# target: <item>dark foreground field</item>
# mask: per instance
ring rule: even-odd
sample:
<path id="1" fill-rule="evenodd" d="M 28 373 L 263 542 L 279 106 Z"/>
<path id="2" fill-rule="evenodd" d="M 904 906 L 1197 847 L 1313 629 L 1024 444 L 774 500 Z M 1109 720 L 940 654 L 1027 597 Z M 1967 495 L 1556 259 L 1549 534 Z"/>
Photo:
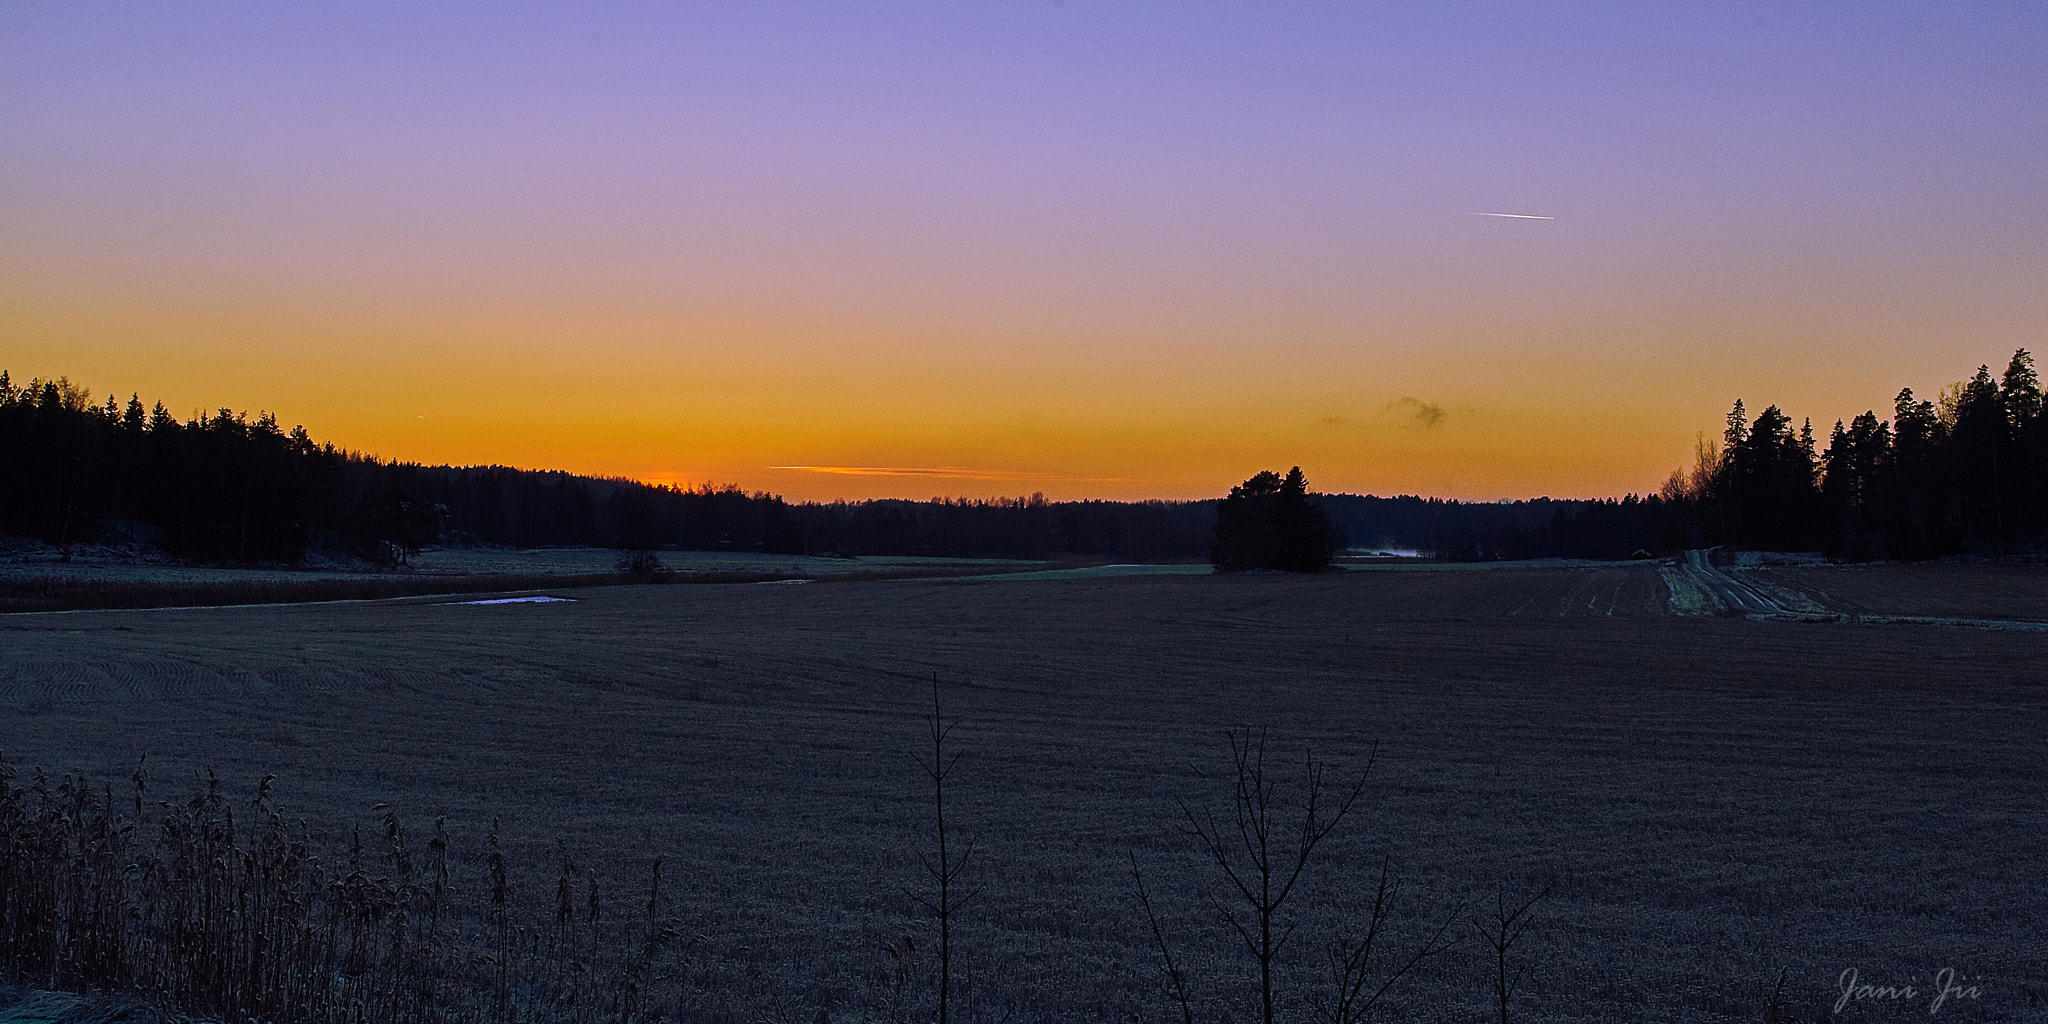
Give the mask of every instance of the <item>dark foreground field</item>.
<path id="1" fill-rule="evenodd" d="M 556 836 L 623 895 L 665 854 L 678 916 L 695 937 L 687 999 L 711 1018 L 860 1021 L 884 1006 L 892 942 L 908 935 L 927 951 L 930 923 L 903 890 L 921 885 L 930 796 L 913 761 L 934 672 L 960 725 L 954 836 L 975 839 L 970 879 L 983 887 L 960 932 L 986 1006 L 1024 1020 L 1175 1020 L 1128 876 L 1134 850 L 1193 978 L 1201 1019 L 1251 1020 L 1251 968 L 1199 895 L 1215 882 L 1176 827 L 1178 799 L 1227 809 L 1225 729 L 1266 726 L 1277 749 L 1355 767 L 1380 745 L 1366 811 L 1338 834 L 1310 877 L 1289 959 L 1318 973 L 1323 929 L 1359 922 L 1363 893 L 1384 855 L 1408 881 L 1395 940 L 1455 916 L 1465 941 L 1405 982 L 1388 1020 L 1485 1020 L 1488 976 L 1469 923 L 1503 887 L 1539 901 L 1515 1020 L 1757 1020 L 1782 971 L 1790 1014 L 1826 1019 L 1851 968 L 1864 985 L 1916 986 L 1913 998 L 1850 1000 L 1838 1020 L 1924 1020 L 1941 970 L 1980 995 L 1946 999 L 1937 1020 L 2042 1020 L 2048 1006 L 2048 703 L 2041 632 L 1658 615 L 1654 569 L 1594 585 L 1566 570 L 1363 572 L 1333 576 L 628 587 L 576 590 L 574 603 L 468 606 L 422 601 L 18 616 L 0 619 L 0 748 L 11 762 L 123 781 L 146 750 L 157 792 L 181 791 L 193 769 L 214 768 L 239 794 L 275 772 L 280 804 L 335 842 L 385 800 L 418 827 L 447 815 L 459 872 L 475 875 L 487 820 L 500 816 L 522 893 L 550 897 Z M 1999 605 L 1983 595 L 1948 601 L 1962 611 Z M 1285 1019 L 1309 1019 L 1296 994 Z"/>

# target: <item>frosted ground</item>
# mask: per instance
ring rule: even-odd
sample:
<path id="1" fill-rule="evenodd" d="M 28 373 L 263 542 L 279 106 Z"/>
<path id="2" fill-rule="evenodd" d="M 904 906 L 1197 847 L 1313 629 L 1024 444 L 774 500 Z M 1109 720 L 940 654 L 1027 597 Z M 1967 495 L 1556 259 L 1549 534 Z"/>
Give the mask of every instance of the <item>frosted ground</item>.
<path id="1" fill-rule="evenodd" d="M 572 576 L 607 574 L 619 571 L 621 554 L 616 550 L 581 547 L 520 549 L 479 547 L 430 548 L 417 554 L 406 567 L 380 567 L 359 560 L 314 552 L 303 566 L 186 566 L 162 553 L 134 545 L 71 545 L 68 559 L 53 546 L 21 538 L 0 538 L 0 578 L 40 577 L 59 574 L 77 579 L 169 583 L 212 583 L 255 579 L 277 581 L 349 579 L 380 573 L 438 576 Z M 854 573 L 894 573 L 932 567 L 1034 568 L 1044 563 L 989 559 L 960 559 L 895 556 L 852 558 L 762 554 L 747 552 L 666 552 L 656 553 L 665 569 L 681 573 L 782 574 L 801 576 L 827 576 Z"/>
<path id="2" fill-rule="evenodd" d="M 1219 802 L 1224 729 L 1260 723 L 1292 759 L 1303 747 L 1350 768 L 1380 749 L 1368 810 L 1313 876 L 1294 981 L 1313 981 L 1320 935 L 1356 921 L 1363 886 L 1386 856 L 1410 882 L 1398 935 L 1462 914 L 1496 891 L 1550 891 L 1527 949 L 1530 977 L 1518 1021 L 1753 1021 L 1781 972 L 1798 1019 L 1825 1017 L 1845 968 L 1878 982 L 1962 971 L 1984 996 L 1944 1007 L 1940 1020 L 2039 1020 L 2047 993 L 2048 831 L 2047 637 L 2017 631 L 1668 615 L 1655 565 L 1226 578 L 1207 576 L 581 588 L 566 602 L 461 607 L 436 598 L 326 605 L 20 615 L 0 618 L 0 746 L 13 762 L 122 780 L 146 750 L 161 793 L 202 767 L 245 789 L 276 773 L 280 801 L 337 845 L 385 801 L 418 826 L 445 814 L 468 872 L 490 817 L 501 817 L 525 893 L 543 898 L 557 836 L 604 877 L 628 888 L 665 854 L 688 934 L 703 938 L 691 988 L 709 1019 L 864 1019 L 887 975 L 883 944 L 931 933 L 911 899 L 929 806 L 912 758 L 934 672 L 962 724 L 956 827 L 977 841 L 975 880 L 987 889 L 961 926 L 984 985 L 1028 1020 L 1168 1020 L 1148 931 L 1130 896 L 1128 857 L 1135 852 L 1200 983 L 1204 1017 L 1244 1015 L 1248 971 L 1199 895 L 1213 881 L 1175 827 L 1176 801 Z M 1775 580 L 1883 612 L 2042 610 L 2048 575 L 1958 567 L 1770 568 Z M 1393 1020 L 1472 1020 L 1485 1003 L 1483 964 L 1470 940 L 1405 988 Z M 1923 1020 L 1926 1009 L 1869 1005 L 1838 1020 Z"/>

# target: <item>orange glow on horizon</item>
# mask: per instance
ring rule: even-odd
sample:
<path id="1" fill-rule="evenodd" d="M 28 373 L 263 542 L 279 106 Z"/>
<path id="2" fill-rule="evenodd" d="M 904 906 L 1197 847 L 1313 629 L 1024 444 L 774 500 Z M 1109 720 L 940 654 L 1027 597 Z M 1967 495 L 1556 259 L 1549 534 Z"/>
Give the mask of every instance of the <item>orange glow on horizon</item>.
<path id="1" fill-rule="evenodd" d="M 339 8 L 25 5 L 0 37 L 0 102 L 9 111 L 0 207 L 0 367 L 195 409 L 269 410 L 334 445 L 403 461 L 544 468 L 679 484 L 712 481 L 803 499 L 1008 495 L 1123 499 L 1215 497 L 1256 471 L 1300 465 L 1320 490 L 1488 500 L 1653 493 L 1738 397 L 1829 428 L 1912 387 L 1927 396 L 2048 332 L 2044 260 L 2048 13 L 2036 5 L 1823 6 L 1769 19 L 1715 5 L 1634 5 L 1626 11 L 1451 10 L 1440 5 L 959 5 L 905 14 L 849 5 L 581 5 L 477 11 L 429 3 Z"/>
<path id="2" fill-rule="evenodd" d="M 608 344 L 543 345 L 541 335 L 568 327 L 485 313 L 382 325 L 373 344 L 359 323 L 271 310 L 228 316 L 163 308 L 22 316 L 18 304 L 7 322 L 14 374 L 63 373 L 96 389 L 163 400 L 178 417 L 218 407 L 272 411 L 336 446 L 403 461 L 551 469 L 679 486 L 732 485 L 806 501 L 898 497 L 1200 498 L 1217 496 L 1255 471 L 1301 465 L 1320 491 L 1492 499 L 1651 494 L 1690 454 L 1696 433 L 1716 430 L 1733 387 L 1705 378 L 1632 391 L 1631 379 L 1659 380 L 1658 355 L 1599 345 L 1576 362 L 1504 340 L 1419 346 L 1347 368 L 1331 343 L 1307 339 L 1253 353 L 1184 344 L 1177 374 L 1160 373 L 1148 349 L 1125 353 L 1069 345 L 1022 352 L 1000 346 L 902 342 L 894 352 L 788 342 L 801 355 L 767 360 L 751 354 L 780 343 L 774 324 L 752 326 L 747 340 L 691 340 L 687 328 L 656 319 L 602 324 Z M 1785 386 L 1745 393 L 1754 407 L 1773 401 L 1800 415 L 1824 400 L 1834 415 L 1852 415 L 1851 403 Z M 1489 359 L 1497 375 L 1453 380 L 1442 363 Z M 88 350 L 72 346 L 82 319 L 104 332 Z M 1872 390 L 1862 406 L 1880 404 L 1889 384 Z M 268 339 L 302 338 L 286 350 Z"/>

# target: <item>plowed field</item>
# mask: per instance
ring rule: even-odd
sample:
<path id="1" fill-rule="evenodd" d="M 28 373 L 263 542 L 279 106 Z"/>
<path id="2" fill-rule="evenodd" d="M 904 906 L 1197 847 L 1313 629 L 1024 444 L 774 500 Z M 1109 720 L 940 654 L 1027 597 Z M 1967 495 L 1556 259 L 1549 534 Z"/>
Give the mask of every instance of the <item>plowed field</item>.
<path id="1" fill-rule="evenodd" d="M 202 767 L 247 790 L 275 772 L 280 803 L 336 844 L 382 800 L 416 825 L 447 815 L 463 870 L 473 874 L 484 824 L 501 816 L 522 892 L 545 896 L 556 836 L 624 892 L 663 853 L 691 933 L 703 936 L 695 986 L 704 1010 L 760 1020 L 772 994 L 791 1019 L 855 1019 L 886 973 L 882 942 L 930 927 L 909 898 L 930 800 L 913 759 L 935 672 L 959 721 L 955 835 L 976 840 L 972 876 L 984 889 L 961 928 L 984 991 L 1016 1003 L 1020 1020 L 1167 1019 L 1149 932 L 1130 895 L 1128 854 L 1135 851 L 1210 1009 L 1246 1017 L 1250 971 L 1198 894 L 1211 881 L 1175 826 L 1177 799 L 1226 808 L 1224 729 L 1265 725 L 1291 779 L 1303 744 L 1338 765 L 1360 766 L 1378 743 L 1369 807 L 1310 874 L 1289 984 L 1318 978 L 1317 935 L 1356 921 L 1362 887 L 1385 855 L 1409 881 L 1397 939 L 1451 916 L 1460 929 L 1496 891 L 1552 893 L 1539 904 L 1517 1021 L 1754 1020 L 1782 970 L 1799 1020 L 1826 1016 L 1846 968 L 1869 983 L 1925 986 L 1945 966 L 1981 986 L 1981 999 L 1948 1001 L 1940 1020 L 2039 1020 L 2048 994 L 2048 686 L 2048 635 L 2024 632 L 1669 615 L 1658 568 L 1633 567 L 1357 572 L 1310 578 L 1173 576 L 1065 580 L 626 587 L 565 591 L 575 602 L 460 606 L 437 600 L 0 617 L 0 747 L 13 765 L 82 770 L 119 785 L 148 751 L 155 794 L 175 796 Z M 1471 937 L 1403 988 L 1393 1020 L 1476 1020 L 1486 1005 L 1484 961 Z M 2043 587 L 2029 576 L 2006 595 L 1986 576 L 1920 608 L 2029 610 Z M 1824 588 L 1831 601 L 1887 601 L 1843 572 Z M 1925 1018 L 1926 1001 L 1852 1011 L 1843 1020 Z"/>

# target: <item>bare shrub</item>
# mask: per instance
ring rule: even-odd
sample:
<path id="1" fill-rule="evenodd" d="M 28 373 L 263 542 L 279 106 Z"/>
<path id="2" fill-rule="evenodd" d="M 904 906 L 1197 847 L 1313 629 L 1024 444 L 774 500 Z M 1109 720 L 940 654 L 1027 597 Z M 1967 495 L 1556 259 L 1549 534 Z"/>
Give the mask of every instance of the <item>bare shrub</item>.
<path id="1" fill-rule="evenodd" d="M 1233 764 L 1231 804 L 1227 817 L 1179 800 L 1180 827 L 1222 879 L 1204 894 L 1208 903 L 1255 964 L 1259 1020 L 1271 1024 L 1280 1016 L 1283 989 L 1275 970 L 1297 926 L 1282 913 L 1301 889 L 1316 851 L 1360 802 L 1377 753 L 1353 779 L 1333 787 L 1325 783 L 1326 765 L 1307 753 L 1297 794 L 1285 794 L 1268 766 L 1266 731 L 1237 730 L 1227 733 Z M 1384 858 L 1370 908 L 1365 908 L 1363 932 L 1334 934 L 1326 943 L 1327 991 L 1317 989 L 1301 999 L 1316 1020 L 1335 1024 L 1358 1024 L 1367 1020 L 1393 986 L 1421 962 L 1450 948 L 1449 917 L 1433 934 L 1399 954 L 1389 954 L 1384 945 L 1400 885 Z M 1161 959 L 1164 983 L 1185 1024 L 1195 1021 L 1192 977 L 1186 965 L 1172 951 L 1133 853 L 1131 876 Z"/>

